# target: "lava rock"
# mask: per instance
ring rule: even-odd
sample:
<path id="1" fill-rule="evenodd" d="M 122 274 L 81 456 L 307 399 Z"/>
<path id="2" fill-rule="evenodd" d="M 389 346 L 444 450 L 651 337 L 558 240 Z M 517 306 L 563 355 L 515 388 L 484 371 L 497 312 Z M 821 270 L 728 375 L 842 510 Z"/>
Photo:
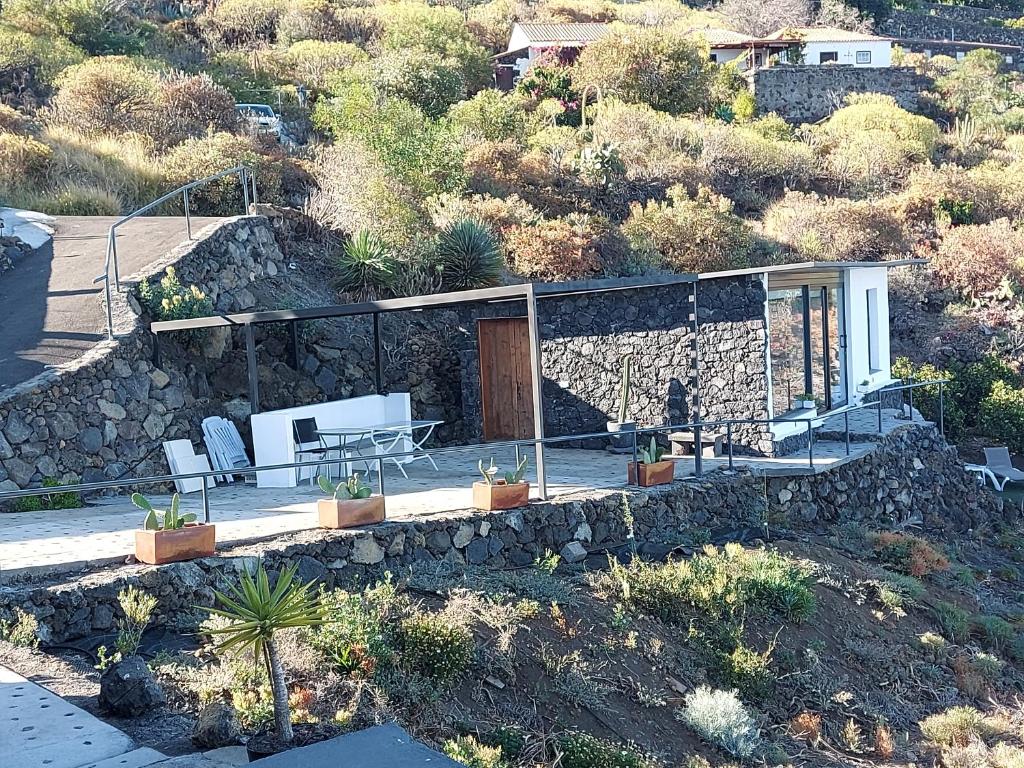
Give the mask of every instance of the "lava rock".
<path id="1" fill-rule="evenodd" d="M 99 707 L 112 714 L 123 717 L 136 717 L 165 704 L 166 698 L 143 659 L 138 656 L 133 656 L 114 664 L 103 673 L 100 680 Z"/>
<path id="2" fill-rule="evenodd" d="M 216 701 L 206 705 L 200 712 L 191 739 L 196 746 L 205 749 L 214 749 L 237 744 L 241 735 L 241 729 L 235 709 L 227 703 Z"/>

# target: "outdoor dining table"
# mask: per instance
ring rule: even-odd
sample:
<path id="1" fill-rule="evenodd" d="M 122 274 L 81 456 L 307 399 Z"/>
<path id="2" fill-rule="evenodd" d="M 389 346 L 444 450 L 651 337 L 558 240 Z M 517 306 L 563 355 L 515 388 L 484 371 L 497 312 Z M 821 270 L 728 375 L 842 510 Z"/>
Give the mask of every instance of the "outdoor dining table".
<path id="1" fill-rule="evenodd" d="M 437 426 L 443 424 L 443 420 L 412 420 L 379 423 L 371 425 L 318 429 L 317 434 L 326 442 L 331 438 L 337 438 L 336 446 L 345 465 L 351 460 L 366 464 L 369 472 L 376 463 L 373 459 L 379 456 L 397 466 L 404 477 L 408 477 L 404 465 L 425 458 L 437 472 L 438 468 L 431 456 L 425 451 L 424 446 Z M 409 455 L 395 456 L 390 455 L 407 440 L 412 446 L 410 451 L 397 451 Z M 362 453 L 368 439 L 373 448 L 371 453 Z"/>

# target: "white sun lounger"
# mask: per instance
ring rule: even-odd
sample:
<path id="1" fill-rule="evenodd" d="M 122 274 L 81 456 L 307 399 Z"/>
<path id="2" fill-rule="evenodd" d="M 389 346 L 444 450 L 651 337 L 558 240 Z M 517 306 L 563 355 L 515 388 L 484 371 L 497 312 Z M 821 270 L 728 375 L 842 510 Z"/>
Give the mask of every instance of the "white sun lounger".
<path id="1" fill-rule="evenodd" d="M 1024 472 L 1014 467 L 1007 447 L 999 447 L 995 448 L 985 448 L 986 468 L 1002 481 L 997 490 L 1003 490 L 1007 482 L 1024 482 Z"/>

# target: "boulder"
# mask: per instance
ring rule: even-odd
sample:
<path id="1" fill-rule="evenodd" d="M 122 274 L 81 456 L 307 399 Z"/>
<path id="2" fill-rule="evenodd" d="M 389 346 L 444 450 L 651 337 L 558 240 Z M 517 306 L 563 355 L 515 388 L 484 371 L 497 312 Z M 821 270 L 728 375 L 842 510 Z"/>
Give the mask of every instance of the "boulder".
<path id="1" fill-rule="evenodd" d="M 114 664 L 105 671 L 100 679 L 100 691 L 98 701 L 100 708 L 114 715 L 122 717 L 137 717 L 166 703 L 165 696 L 143 659 L 138 656 L 133 656 Z"/>
<path id="2" fill-rule="evenodd" d="M 241 728 L 237 718 L 235 708 L 224 702 L 216 701 L 206 705 L 200 712 L 191 739 L 194 745 L 203 749 L 214 749 L 237 744 L 241 733 Z"/>

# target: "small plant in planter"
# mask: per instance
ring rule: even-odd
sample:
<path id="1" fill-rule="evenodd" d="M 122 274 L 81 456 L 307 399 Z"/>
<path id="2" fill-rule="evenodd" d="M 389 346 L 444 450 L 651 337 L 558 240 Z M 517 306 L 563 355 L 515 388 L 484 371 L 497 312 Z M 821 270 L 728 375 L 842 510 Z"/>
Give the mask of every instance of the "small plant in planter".
<path id="1" fill-rule="evenodd" d="M 237 585 L 230 585 L 228 592 L 214 592 L 220 608 L 209 609 L 212 614 L 228 620 L 229 624 L 211 629 L 209 633 L 225 637 L 215 646 L 218 652 L 251 650 L 255 659 L 265 665 L 272 692 L 274 716 L 274 730 L 256 733 L 247 744 L 251 760 L 286 750 L 292 746 L 295 739 L 284 669 L 275 640 L 276 633 L 287 628 L 319 626 L 325 622 L 324 610 L 311 584 L 295 580 L 298 564 L 289 565 L 281 571 L 273 590 L 265 567 L 262 563 L 254 574 L 244 571 Z"/>
<path id="2" fill-rule="evenodd" d="M 319 487 L 326 493 L 331 495 L 331 499 L 322 499 L 318 501 L 318 509 L 319 525 L 324 528 L 338 529 L 379 523 L 385 519 L 385 498 L 380 495 L 373 495 L 371 487 L 363 482 L 359 473 L 356 473 L 336 485 L 323 475 L 318 477 Z"/>
<path id="3" fill-rule="evenodd" d="M 675 461 L 669 460 L 662 460 L 666 450 L 657 444 L 656 438 L 652 436 L 649 446 L 639 449 L 638 456 L 638 462 L 629 462 L 628 467 L 628 480 L 630 484 L 646 487 L 673 482 Z"/>
<path id="4" fill-rule="evenodd" d="M 215 553 L 215 525 L 198 523 L 194 513 L 180 513 L 180 496 L 176 493 L 172 496 L 170 508 L 163 510 L 156 509 L 141 493 L 134 493 L 131 498 L 133 504 L 147 513 L 141 530 L 135 531 L 135 556 L 137 560 L 150 564 L 161 564 L 210 556 Z"/>
<path id="5" fill-rule="evenodd" d="M 484 466 L 481 459 L 478 463 L 478 469 L 484 480 L 473 483 L 473 504 L 476 509 L 488 511 L 510 509 L 528 505 L 530 484 L 524 480 L 525 473 L 528 461 L 525 455 L 520 460 L 514 472 L 506 473 L 503 478 L 497 478 L 498 470 L 492 456 L 488 467 Z"/>
<path id="6" fill-rule="evenodd" d="M 816 403 L 814 395 L 811 393 L 803 393 L 797 397 L 797 407 L 803 409 L 812 409 L 816 407 Z"/>
<path id="7" fill-rule="evenodd" d="M 612 434 L 612 443 L 609 450 L 614 453 L 625 453 L 632 449 L 632 437 L 629 433 L 636 428 L 636 422 L 628 420 L 628 403 L 631 386 L 631 369 L 633 353 L 626 353 L 620 357 L 621 375 L 617 421 L 607 421 L 607 431 Z"/>
<path id="8" fill-rule="evenodd" d="M 870 389 L 870 380 L 866 379 L 857 384 L 857 391 L 860 393 L 867 393 Z"/>

